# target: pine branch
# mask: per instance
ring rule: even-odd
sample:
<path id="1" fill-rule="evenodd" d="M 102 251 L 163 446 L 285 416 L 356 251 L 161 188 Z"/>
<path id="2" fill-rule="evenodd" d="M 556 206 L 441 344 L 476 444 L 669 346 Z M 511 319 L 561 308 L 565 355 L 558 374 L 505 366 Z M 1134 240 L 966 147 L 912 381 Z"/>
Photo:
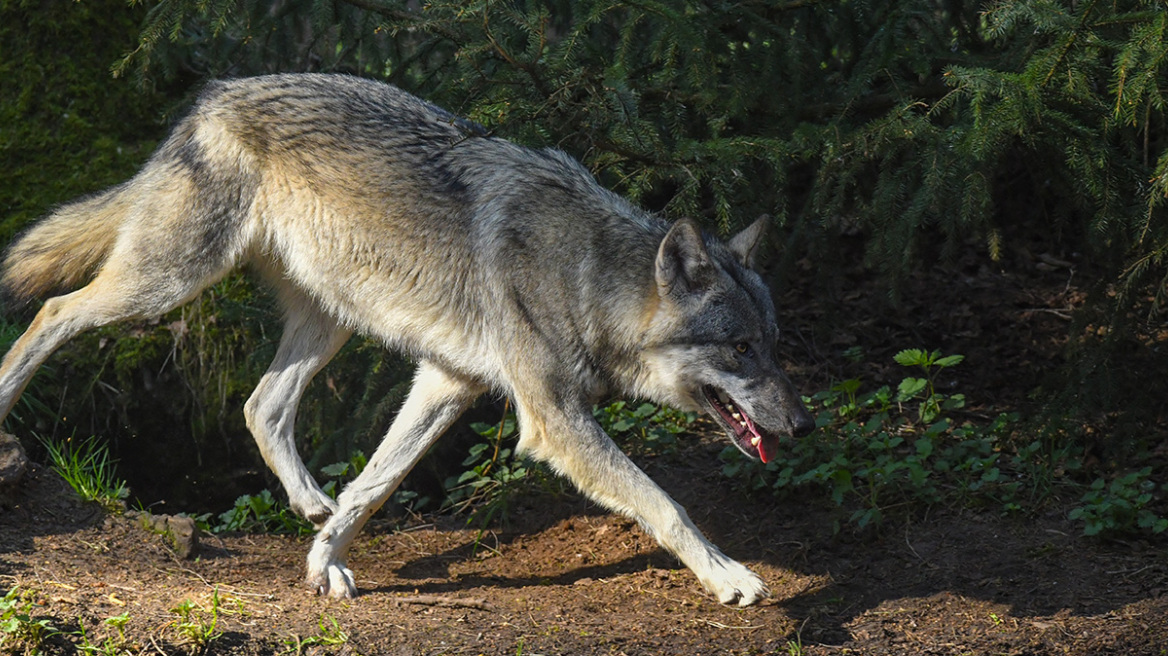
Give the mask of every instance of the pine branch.
<path id="1" fill-rule="evenodd" d="M 1057 70 L 1065 61 L 1068 54 L 1080 35 L 1086 28 L 1087 22 L 1091 13 L 1099 0 L 1090 0 L 1084 9 L 1080 17 L 1079 25 L 1066 39 L 1060 53 L 1056 58 L 1049 71 L 1042 83 L 1042 86 L 1046 87 Z"/>
<path id="2" fill-rule="evenodd" d="M 538 54 L 529 61 L 521 60 L 511 55 L 496 39 L 490 28 L 488 11 L 483 12 L 482 28 L 485 35 L 497 54 L 512 66 L 526 73 L 540 94 L 546 98 L 551 96 L 552 92 L 540 73 L 536 63 L 542 55 L 547 42 L 541 36 L 541 41 Z"/>
<path id="3" fill-rule="evenodd" d="M 413 12 L 396 9 L 375 0 L 336 0 L 339 2 L 373 13 L 377 14 L 397 23 L 418 23 L 418 16 Z M 420 27 L 426 31 L 438 34 L 452 43 L 460 47 L 466 44 L 466 40 L 463 36 L 439 23 L 429 22 Z"/>

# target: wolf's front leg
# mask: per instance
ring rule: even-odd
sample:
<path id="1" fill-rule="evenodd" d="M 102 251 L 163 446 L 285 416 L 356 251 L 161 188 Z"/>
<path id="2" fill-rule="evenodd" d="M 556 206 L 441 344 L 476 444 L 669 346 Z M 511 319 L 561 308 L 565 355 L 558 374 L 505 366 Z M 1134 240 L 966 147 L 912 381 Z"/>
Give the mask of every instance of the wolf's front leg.
<path id="1" fill-rule="evenodd" d="M 297 452 L 293 433 L 299 400 L 310 381 L 330 360 L 350 336 L 351 331 L 341 326 L 307 296 L 286 285 L 280 295 L 288 312 L 285 328 L 275 358 L 244 406 L 245 419 L 267 464 L 276 473 L 289 497 L 292 509 L 319 529 L 335 511 L 336 503 L 320 489 Z"/>
<path id="2" fill-rule="evenodd" d="M 573 414 L 562 413 L 530 415 L 520 402 L 520 449 L 532 456 L 547 461 L 556 469 L 569 477 L 582 492 L 609 508 L 635 519 L 655 537 L 661 545 L 673 553 L 693 571 L 703 586 L 723 604 L 752 605 L 769 596 L 770 592 L 760 577 L 741 564 L 725 555 L 704 537 L 694 525 L 683 508 L 673 500 L 624 454 L 596 422 L 589 411 L 583 409 Z"/>
<path id="3" fill-rule="evenodd" d="M 369 518 L 385 501 L 409 471 L 434 442 L 485 389 L 480 385 L 449 372 L 424 360 L 419 366 L 414 383 L 407 398 L 387 434 L 360 475 L 345 487 L 338 499 L 338 509 L 318 532 L 308 557 L 307 583 L 319 593 L 339 598 L 353 598 L 357 592 L 353 574 L 347 566 L 347 556 L 351 542 Z"/>

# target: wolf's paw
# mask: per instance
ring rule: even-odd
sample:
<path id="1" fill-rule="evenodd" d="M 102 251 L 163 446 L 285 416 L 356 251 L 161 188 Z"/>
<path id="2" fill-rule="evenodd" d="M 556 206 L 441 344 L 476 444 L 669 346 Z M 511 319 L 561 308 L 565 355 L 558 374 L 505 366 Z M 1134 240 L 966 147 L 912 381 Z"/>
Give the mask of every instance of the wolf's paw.
<path id="1" fill-rule="evenodd" d="M 321 596 L 328 596 L 339 599 L 351 599 L 356 597 L 357 589 L 352 571 L 347 568 L 343 560 L 330 558 L 317 542 L 308 555 L 308 573 L 306 577 L 306 582 L 308 586 Z"/>
<path id="2" fill-rule="evenodd" d="M 297 514 L 313 524 L 316 529 L 321 529 L 328 520 L 336 511 L 338 507 L 337 502 L 319 490 L 315 490 L 296 497 L 290 497 L 290 506 Z"/>
<path id="3" fill-rule="evenodd" d="M 351 599 L 356 597 L 357 591 L 352 571 L 343 565 L 344 564 L 329 564 L 320 571 L 316 572 L 310 571 L 305 582 L 318 594 L 322 596 L 328 596 L 338 599 Z"/>
<path id="4" fill-rule="evenodd" d="M 741 607 L 753 605 L 770 596 L 770 591 L 761 578 L 746 567 L 735 561 L 726 562 L 708 578 L 703 579 L 702 583 L 722 604 L 731 605 L 735 604 Z"/>

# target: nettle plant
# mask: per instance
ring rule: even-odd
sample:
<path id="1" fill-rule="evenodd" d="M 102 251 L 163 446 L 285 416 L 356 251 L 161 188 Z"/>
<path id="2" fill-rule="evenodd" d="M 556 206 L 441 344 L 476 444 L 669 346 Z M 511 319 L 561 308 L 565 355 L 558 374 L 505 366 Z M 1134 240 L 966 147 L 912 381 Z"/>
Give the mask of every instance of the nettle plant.
<path id="1" fill-rule="evenodd" d="M 594 408 L 593 414 L 604 430 L 633 455 L 666 455 L 676 453 L 678 448 L 677 436 L 688 431 L 697 418 L 697 413 L 684 412 L 662 405 L 645 402 L 634 404 L 620 400 Z"/>
<path id="2" fill-rule="evenodd" d="M 918 417 L 922 423 L 931 423 L 939 419 L 944 412 L 960 409 L 965 406 L 965 398 L 963 394 L 946 395 L 937 393 L 935 381 L 942 370 L 960 364 L 964 359 L 963 355 L 942 356 L 939 351 L 928 352 L 918 349 L 907 349 L 896 354 L 893 359 L 902 366 L 919 368 L 924 371 L 925 378 L 907 377 L 902 380 L 898 388 L 897 397 L 898 402 L 907 402 L 920 398 L 918 409 Z"/>
<path id="3" fill-rule="evenodd" d="M 444 485 L 446 497 L 442 508 L 456 512 L 470 512 L 468 521 L 485 525 L 496 518 L 506 518 L 512 501 L 517 494 L 535 489 L 554 495 L 563 493 L 567 488 L 566 481 L 556 476 L 543 464 L 525 459 L 514 452 L 513 445 L 518 438 L 516 417 L 513 412 L 506 412 L 498 424 L 474 423 L 469 426 L 483 439 L 472 447 L 462 464 L 463 472 L 448 478 Z M 678 447 L 677 436 L 687 430 L 696 419 L 696 415 L 649 403 L 630 403 L 618 400 L 592 409 L 594 416 L 603 428 L 623 447 L 635 455 L 668 455 L 676 453 Z"/>
<path id="4" fill-rule="evenodd" d="M 937 382 L 941 372 L 963 362 L 962 355 L 943 355 L 938 351 L 908 349 L 895 354 L 896 363 L 915 370 L 894 388 L 886 385 L 866 392 L 860 379 L 848 379 L 804 400 L 816 413 L 818 430 L 807 437 L 792 440 L 784 453 L 766 465 L 748 460 L 733 449 L 723 450 L 724 474 L 743 482 L 751 490 L 768 490 L 781 497 L 806 488 L 825 490 L 836 505 L 854 507 L 847 521 L 859 527 L 880 522 L 886 509 L 912 502 L 930 504 L 947 500 L 997 503 L 1007 512 L 1022 510 L 1026 477 L 1002 473 L 1029 471 L 1050 455 L 1051 445 L 1039 439 L 1020 449 L 1008 448 L 1010 428 L 1018 416 L 1003 413 L 984 425 L 955 421 L 950 414 L 965 407 L 965 395 L 939 392 Z"/>
<path id="5" fill-rule="evenodd" d="M 1069 519 L 1084 522 L 1083 534 L 1089 536 L 1111 533 L 1129 533 L 1143 530 L 1158 534 L 1168 531 L 1168 518 L 1161 517 L 1150 508 L 1155 497 L 1156 483 L 1150 479 L 1153 467 L 1145 467 L 1139 471 L 1127 473 L 1114 479 L 1109 483 L 1101 478 L 1095 480 L 1081 498 L 1080 505 L 1069 512 Z M 1168 486 L 1164 486 L 1164 490 L 1168 493 Z"/>

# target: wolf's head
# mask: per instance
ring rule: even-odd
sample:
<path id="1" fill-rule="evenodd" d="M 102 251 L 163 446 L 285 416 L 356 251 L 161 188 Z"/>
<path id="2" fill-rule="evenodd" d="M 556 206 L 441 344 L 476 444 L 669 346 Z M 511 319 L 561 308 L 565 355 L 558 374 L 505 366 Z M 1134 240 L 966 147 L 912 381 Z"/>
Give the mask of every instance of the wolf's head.
<path id="1" fill-rule="evenodd" d="M 804 436 L 816 426 L 798 394 L 778 364 L 774 352 L 777 335 L 775 309 L 768 289 L 752 266 L 769 221 L 764 217 L 724 244 L 702 234 L 696 224 L 686 219 L 675 223 L 660 243 L 655 263 L 655 276 L 658 298 L 651 326 L 646 336 L 643 363 L 648 373 L 645 392 L 677 407 L 707 412 L 725 429 L 732 442 L 746 455 L 768 462 L 778 454 L 780 436 Z"/>

